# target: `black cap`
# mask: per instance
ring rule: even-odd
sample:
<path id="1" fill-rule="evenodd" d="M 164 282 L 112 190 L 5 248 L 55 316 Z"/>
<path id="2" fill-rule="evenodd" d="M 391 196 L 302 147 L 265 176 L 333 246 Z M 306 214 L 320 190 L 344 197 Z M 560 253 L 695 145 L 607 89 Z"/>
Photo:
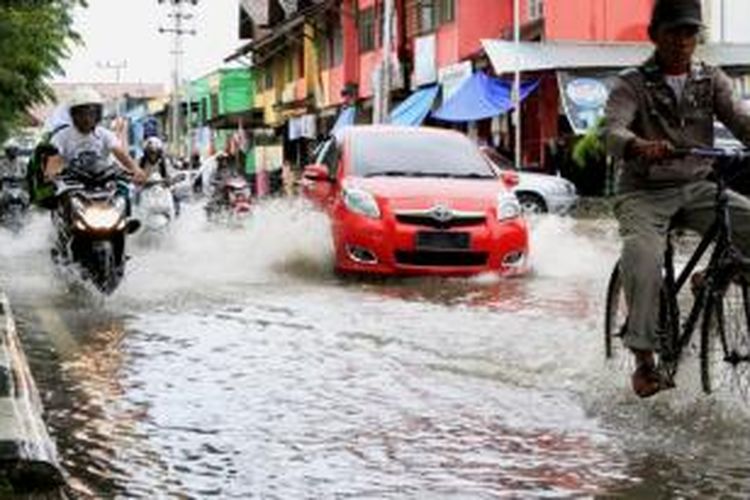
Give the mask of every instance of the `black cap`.
<path id="1" fill-rule="evenodd" d="M 702 8 L 700 0 L 656 0 L 653 8 L 651 20 L 649 27 L 649 33 L 653 36 L 656 30 L 663 27 L 668 28 L 672 28 L 680 26 L 694 26 L 698 28 L 703 27 Z"/>

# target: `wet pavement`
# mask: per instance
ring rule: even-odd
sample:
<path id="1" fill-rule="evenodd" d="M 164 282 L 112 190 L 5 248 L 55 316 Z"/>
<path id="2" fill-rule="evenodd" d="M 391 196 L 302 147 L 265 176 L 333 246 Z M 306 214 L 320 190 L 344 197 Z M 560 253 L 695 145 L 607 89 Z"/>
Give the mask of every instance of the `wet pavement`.
<path id="1" fill-rule="evenodd" d="M 607 216 L 578 218 L 543 217 L 533 221 L 534 274 L 520 279 L 502 280 L 489 276 L 460 280 L 344 280 L 334 277 L 326 219 L 294 202 L 278 201 L 261 206 L 244 230 L 207 226 L 198 207 L 190 207 L 170 238 L 157 247 L 133 246 L 126 281 L 113 297 L 104 301 L 70 291 L 54 273 L 48 257 L 48 221 L 39 214 L 19 239 L 0 232 L 0 285 L 7 290 L 16 311 L 18 325 L 46 410 L 45 417 L 68 476 L 69 496 L 81 498 L 399 498 L 475 499 L 516 497 L 747 498 L 750 494 L 750 445 L 746 409 L 723 398 L 703 396 L 693 370 L 687 369 L 678 390 L 641 402 L 628 391 L 627 374 L 603 363 L 603 303 L 607 277 L 619 249 L 615 224 Z"/>

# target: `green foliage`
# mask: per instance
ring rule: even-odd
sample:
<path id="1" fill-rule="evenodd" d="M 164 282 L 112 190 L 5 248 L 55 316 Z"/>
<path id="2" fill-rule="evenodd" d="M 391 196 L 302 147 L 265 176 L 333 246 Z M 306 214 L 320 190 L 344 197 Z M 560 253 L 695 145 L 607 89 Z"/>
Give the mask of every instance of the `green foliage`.
<path id="1" fill-rule="evenodd" d="M 86 0 L 0 0 L 0 97 L 0 142 L 4 139 L 30 106 L 52 98 L 52 91 L 47 82 L 52 77 L 57 74 L 62 74 L 61 61 L 68 56 L 71 43 L 80 43 L 80 38 L 72 29 L 72 12 L 75 5 L 86 6 Z"/>
<path id="2" fill-rule="evenodd" d="M 600 118 L 594 126 L 589 129 L 576 143 L 573 149 L 572 157 L 576 165 L 581 168 L 586 168 L 587 165 L 593 164 L 597 164 L 604 160 L 606 155 L 606 151 L 602 136 L 604 122 L 604 118 Z"/>

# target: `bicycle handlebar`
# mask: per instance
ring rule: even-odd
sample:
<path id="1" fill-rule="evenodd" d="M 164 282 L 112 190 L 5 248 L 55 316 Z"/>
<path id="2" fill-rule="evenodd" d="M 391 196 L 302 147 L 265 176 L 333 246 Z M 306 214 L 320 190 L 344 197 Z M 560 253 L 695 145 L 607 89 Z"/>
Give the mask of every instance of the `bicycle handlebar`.
<path id="1" fill-rule="evenodd" d="M 674 151 L 674 156 L 677 157 L 691 156 L 710 159 L 729 159 L 742 160 L 750 158 L 750 149 L 733 149 L 711 148 L 676 148 Z"/>

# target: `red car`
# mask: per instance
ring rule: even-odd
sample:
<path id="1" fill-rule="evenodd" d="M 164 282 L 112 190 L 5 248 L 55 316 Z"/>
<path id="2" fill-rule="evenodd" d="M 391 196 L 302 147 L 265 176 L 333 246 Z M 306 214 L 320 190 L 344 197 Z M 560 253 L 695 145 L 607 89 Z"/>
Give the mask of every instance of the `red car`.
<path id="1" fill-rule="evenodd" d="M 460 133 L 441 129 L 386 126 L 356 126 L 347 128 L 320 148 L 315 164 L 305 167 L 302 184 L 304 194 L 325 210 L 331 218 L 335 250 L 335 267 L 341 272 L 406 275 L 466 275 L 492 271 L 506 275 L 524 273 L 528 267 L 528 230 L 517 199 L 510 189 L 517 178 L 513 173 L 499 174 L 489 165 L 473 142 Z"/>

